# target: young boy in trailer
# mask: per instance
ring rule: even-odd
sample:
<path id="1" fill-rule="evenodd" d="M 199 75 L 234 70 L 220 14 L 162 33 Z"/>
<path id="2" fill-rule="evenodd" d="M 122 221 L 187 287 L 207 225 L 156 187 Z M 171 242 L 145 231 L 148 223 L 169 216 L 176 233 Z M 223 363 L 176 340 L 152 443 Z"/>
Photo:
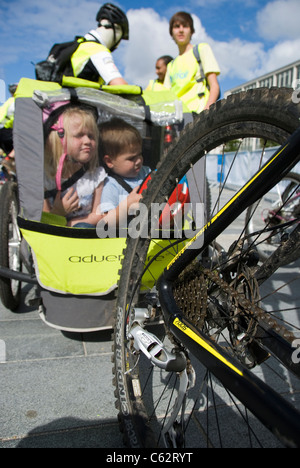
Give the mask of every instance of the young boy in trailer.
<path id="1" fill-rule="evenodd" d="M 137 129 L 123 120 L 118 118 L 114 118 L 100 126 L 100 150 L 102 154 L 102 160 L 108 172 L 108 177 L 105 181 L 101 197 L 100 212 L 115 216 L 116 224 L 120 223 L 128 213 L 128 209 L 139 202 L 142 197 L 138 192 L 139 186 L 145 178 L 151 171 L 149 167 L 143 166 L 142 145 L 142 137 Z"/>

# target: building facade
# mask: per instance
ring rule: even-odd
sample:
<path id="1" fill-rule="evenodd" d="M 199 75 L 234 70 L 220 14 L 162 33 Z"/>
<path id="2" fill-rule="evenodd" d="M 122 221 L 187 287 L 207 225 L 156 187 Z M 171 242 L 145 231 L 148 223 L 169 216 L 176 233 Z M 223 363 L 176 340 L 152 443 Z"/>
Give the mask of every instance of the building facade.
<path id="1" fill-rule="evenodd" d="M 300 79 L 300 60 L 299 60 L 286 66 L 264 75 L 242 84 L 225 92 L 223 97 L 227 97 L 228 95 L 255 88 L 266 87 L 289 87 L 294 88 L 299 87 L 299 82 L 296 81 Z"/>
<path id="2" fill-rule="evenodd" d="M 224 95 L 225 98 L 231 94 L 235 94 L 240 92 L 249 90 L 255 88 L 260 88 L 265 87 L 269 88 L 274 87 L 287 87 L 296 89 L 300 89 L 300 60 L 299 60 L 286 66 L 242 84 L 225 92 Z M 242 144 L 242 148 L 246 150 L 254 151 L 258 149 L 260 145 L 260 141 L 252 139 L 245 139 Z"/>

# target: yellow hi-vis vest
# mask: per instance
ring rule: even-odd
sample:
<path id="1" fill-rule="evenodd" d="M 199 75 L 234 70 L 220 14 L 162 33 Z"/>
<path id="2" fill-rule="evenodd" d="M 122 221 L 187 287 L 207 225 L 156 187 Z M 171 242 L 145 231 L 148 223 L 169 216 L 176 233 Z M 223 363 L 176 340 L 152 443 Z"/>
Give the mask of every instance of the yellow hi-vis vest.
<path id="1" fill-rule="evenodd" d="M 79 77 L 88 63 L 91 56 L 104 51 L 111 53 L 106 47 L 98 42 L 90 41 L 82 42 L 74 53 L 71 58 L 71 63 L 73 71 L 75 77 Z M 97 81 L 101 84 L 105 83 L 101 76 Z"/>
<path id="2" fill-rule="evenodd" d="M 209 97 L 209 90 L 207 86 L 206 81 L 201 74 L 201 69 L 192 48 L 185 53 L 176 57 L 176 58 L 167 65 L 167 72 L 164 84 L 167 88 L 171 88 L 174 93 L 185 103 L 191 112 L 199 113 L 204 109 Z M 215 73 L 218 75 L 220 72 L 219 66 L 209 45 L 205 43 L 200 43 L 198 47 L 205 76 L 210 73 Z"/>
<path id="3" fill-rule="evenodd" d="M 0 108 L 0 128 L 13 128 L 14 116 L 15 101 L 14 97 L 10 97 Z"/>
<path id="4" fill-rule="evenodd" d="M 165 86 L 156 79 L 157 80 L 150 80 L 145 90 L 146 91 L 156 91 L 154 92 L 162 91 L 166 91 L 166 90 Z"/>

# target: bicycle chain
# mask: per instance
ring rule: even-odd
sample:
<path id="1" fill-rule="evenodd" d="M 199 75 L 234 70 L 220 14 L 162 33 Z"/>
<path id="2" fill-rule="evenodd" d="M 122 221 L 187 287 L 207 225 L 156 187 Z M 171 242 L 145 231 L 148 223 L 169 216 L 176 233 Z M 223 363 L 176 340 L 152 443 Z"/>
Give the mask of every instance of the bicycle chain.
<path id="1" fill-rule="evenodd" d="M 198 328 L 202 329 L 207 316 L 207 305 L 208 293 L 207 291 L 208 281 L 211 281 L 225 293 L 234 306 L 238 308 L 239 314 L 243 315 L 245 310 L 247 310 L 247 318 L 252 317 L 258 325 L 260 324 L 263 328 L 272 329 L 286 340 L 291 343 L 295 340 L 294 334 L 281 325 L 267 312 L 266 312 L 255 303 L 251 302 L 245 295 L 237 290 L 220 277 L 217 271 L 212 271 L 197 264 L 189 267 L 178 279 L 175 284 L 174 291 L 174 297 L 179 307 L 187 318 Z"/>

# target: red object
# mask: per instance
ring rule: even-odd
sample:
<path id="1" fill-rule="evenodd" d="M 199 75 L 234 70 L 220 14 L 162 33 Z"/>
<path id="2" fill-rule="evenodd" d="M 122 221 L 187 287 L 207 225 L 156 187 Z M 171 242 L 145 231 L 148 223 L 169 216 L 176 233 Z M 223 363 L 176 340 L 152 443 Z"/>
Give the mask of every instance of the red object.
<path id="1" fill-rule="evenodd" d="M 169 144 L 171 143 L 173 139 L 172 134 L 172 130 L 171 126 L 166 126 L 165 129 L 165 133 L 164 140 L 165 144 Z"/>
<path id="2" fill-rule="evenodd" d="M 189 190 L 186 178 L 184 177 L 176 187 L 169 198 L 168 202 L 163 210 L 159 220 L 160 227 L 164 226 L 172 225 L 174 220 L 174 217 L 178 215 L 183 209 L 184 204 L 190 202 Z M 149 181 L 152 179 L 152 173 L 150 173 L 144 180 L 141 184 L 138 192 L 141 193 L 147 189 Z"/>
<path id="3" fill-rule="evenodd" d="M 138 192 L 138 193 L 142 194 L 142 192 L 148 188 L 148 184 L 149 182 L 152 178 L 152 173 L 151 173 L 147 175 L 144 179 L 140 185 Z"/>

